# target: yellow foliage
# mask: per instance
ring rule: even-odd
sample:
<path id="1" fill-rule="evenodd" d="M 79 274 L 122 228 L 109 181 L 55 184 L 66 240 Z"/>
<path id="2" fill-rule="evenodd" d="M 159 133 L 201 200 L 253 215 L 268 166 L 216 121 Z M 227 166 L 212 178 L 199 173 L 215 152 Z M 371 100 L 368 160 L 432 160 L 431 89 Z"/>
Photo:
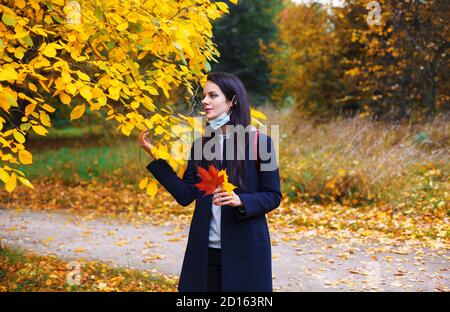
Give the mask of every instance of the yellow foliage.
<path id="1" fill-rule="evenodd" d="M 212 28 L 211 21 L 220 17 L 229 10 L 227 4 L 220 2 L 188 0 L 184 1 L 158 0 L 91 0 L 79 1 L 82 8 L 82 15 L 77 12 L 76 6 L 62 0 L 35 0 L 31 1 L 15 0 L 0 3 L 1 18 L 0 25 L 0 109 L 9 113 L 12 107 L 25 106 L 25 117 L 17 127 L 20 131 L 7 132 L 3 127 L 4 120 L 0 118 L 0 150 L 4 155 L 2 162 L 21 164 L 13 156 L 21 151 L 20 162 L 31 163 L 31 154 L 16 146 L 25 143 L 24 138 L 31 129 L 39 135 L 45 136 L 51 126 L 50 116 L 56 109 L 45 102 L 57 99 L 64 105 L 74 105 L 70 114 L 71 120 L 81 118 L 86 111 L 103 110 L 107 113 L 107 120 L 118 123 L 118 130 L 128 136 L 134 128 L 142 129 L 146 127 L 154 134 L 160 134 L 166 142 L 158 147 L 158 157 L 169 159 L 168 141 L 177 138 L 167 130 L 179 122 L 167 119 L 173 112 L 163 110 L 154 104 L 153 98 L 162 94 L 169 98 L 174 89 L 184 85 L 191 94 L 195 86 L 204 79 L 209 67 L 204 67 L 219 53 L 212 41 Z M 1 172 L 2 181 L 10 192 L 16 187 L 16 176 L 5 178 L 6 171 Z M 147 192 L 153 194 L 157 189 L 151 181 L 147 186 Z M 155 120 L 149 120 L 158 113 L 161 119 L 154 128 Z M 23 92 L 25 86 L 31 92 Z M 7 136 L 13 136 L 14 140 L 8 140 Z M 0 169 L 5 168 L 0 162 Z"/>

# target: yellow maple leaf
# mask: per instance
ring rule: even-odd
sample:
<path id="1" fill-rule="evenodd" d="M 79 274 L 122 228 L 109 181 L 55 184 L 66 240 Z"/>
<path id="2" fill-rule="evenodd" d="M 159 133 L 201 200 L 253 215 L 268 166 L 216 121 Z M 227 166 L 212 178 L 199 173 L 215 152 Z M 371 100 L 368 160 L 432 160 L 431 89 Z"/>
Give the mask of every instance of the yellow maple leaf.
<path id="1" fill-rule="evenodd" d="M 235 188 L 237 188 L 236 186 L 229 182 L 228 181 L 228 176 L 226 170 L 223 169 L 219 171 L 218 175 L 224 177 L 224 181 L 222 184 L 222 188 L 229 194 L 231 194 Z"/>
<path id="2" fill-rule="evenodd" d="M 231 194 L 234 189 L 238 187 L 234 186 L 232 183 L 226 182 L 228 183 L 223 183 L 222 186 L 227 193 Z"/>

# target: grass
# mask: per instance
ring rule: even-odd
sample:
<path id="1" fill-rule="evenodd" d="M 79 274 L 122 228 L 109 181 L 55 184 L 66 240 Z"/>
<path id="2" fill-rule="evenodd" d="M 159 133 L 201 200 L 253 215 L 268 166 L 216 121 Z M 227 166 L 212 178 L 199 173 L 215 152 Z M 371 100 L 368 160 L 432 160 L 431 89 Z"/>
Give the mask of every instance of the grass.
<path id="1" fill-rule="evenodd" d="M 449 135 L 450 125 L 444 117 L 439 117 L 424 125 L 394 124 L 371 121 L 363 118 L 341 119 L 322 124 L 316 124 L 312 121 L 302 119 L 298 120 L 286 118 L 272 109 L 265 109 L 266 116 L 280 116 L 271 119 L 271 123 L 280 124 L 280 172 L 283 190 L 291 200 L 311 201 L 316 203 L 337 202 L 354 206 L 370 203 L 390 203 L 394 205 L 417 202 L 426 202 L 436 208 L 442 201 L 448 201 L 449 191 L 448 185 L 450 164 L 448 157 L 450 139 Z"/>
<path id="2" fill-rule="evenodd" d="M 23 252 L 15 249 L 5 248 L 0 248 L 0 291 L 30 292 L 31 291 L 176 291 L 177 278 L 169 277 L 161 274 L 151 273 L 147 271 L 143 271 L 120 268 L 114 268 L 102 263 L 94 262 L 66 262 L 54 256 L 42 256 Z M 77 265 L 79 265 L 79 271 L 77 271 Z M 72 276 L 76 277 L 73 279 L 69 278 Z"/>
<path id="3" fill-rule="evenodd" d="M 264 106 L 261 110 L 269 117 L 268 124 L 280 125 L 279 155 L 281 184 L 282 190 L 289 202 L 304 202 L 314 204 L 327 204 L 336 203 L 353 207 L 368 205 L 382 207 L 388 205 L 393 212 L 428 214 L 432 217 L 444 218 L 448 217 L 450 163 L 448 158 L 450 142 L 449 136 L 450 124 L 445 117 L 441 116 L 425 124 L 418 124 L 375 122 L 366 118 L 338 119 L 325 123 L 318 123 L 302 118 L 293 118 L 290 111 L 281 111 Z M 148 173 L 145 167 L 149 159 L 145 152 L 140 151 L 135 136 L 124 140 L 118 140 L 116 144 L 97 144 L 74 147 L 65 146 L 59 149 L 37 150 L 34 154 L 33 166 L 26 166 L 22 169 L 32 180 L 44 177 L 63 180 L 69 184 L 95 178 L 100 182 L 112 175 L 124 182 L 137 187 L 138 181 Z"/>
<path id="4" fill-rule="evenodd" d="M 27 135 L 28 136 L 27 140 L 32 141 L 38 141 L 42 140 L 49 141 L 47 140 L 68 139 L 72 139 L 88 137 L 105 137 L 109 135 L 112 129 L 107 128 L 103 125 L 95 124 L 87 125 L 70 125 L 66 127 L 60 128 L 52 127 L 48 129 L 48 133 L 44 136 L 38 135 L 34 131 L 30 131 Z"/>
<path id="5" fill-rule="evenodd" d="M 49 133 L 45 136 L 50 139 L 55 138 L 78 138 L 93 135 L 104 135 L 105 131 L 103 125 L 89 125 L 84 127 L 79 127 L 55 128 L 50 128 Z M 35 138 L 40 137 L 33 133 Z"/>
<path id="6" fill-rule="evenodd" d="M 53 149 L 35 152 L 33 156 L 33 166 L 23 166 L 20 168 L 26 175 L 32 179 L 36 179 L 40 177 L 48 177 L 61 179 L 68 183 L 76 183 L 82 180 L 89 180 L 95 177 L 101 179 L 104 173 L 119 174 L 130 181 L 135 181 L 134 177 L 142 170 L 140 164 L 145 168 L 149 159 L 143 152 L 139 152 L 139 147 L 133 138 L 132 142 L 120 141 L 120 144 L 108 146 L 109 145 L 85 147 L 62 147 L 58 149 Z"/>
<path id="7" fill-rule="evenodd" d="M 316 124 L 312 121 L 304 119 L 293 119 L 290 112 L 282 112 L 273 108 L 265 107 L 260 109 L 269 117 L 268 124 L 280 124 L 280 171 L 282 190 L 292 201 L 308 201 L 316 203 L 336 202 L 353 206 L 371 203 L 389 203 L 399 205 L 405 202 L 428 202 L 435 207 L 448 197 L 449 160 L 447 156 L 449 152 L 449 124 L 444 117 L 435 118 L 432 122 L 422 125 L 396 124 L 381 122 L 374 122 L 364 118 L 340 119 L 322 124 Z M 75 146 L 64 146 L 58 149 L 38 150 L 34 153 L 33 165 L 20 168 L 32 179 L 42 177 L 59 178 L 70 184 L 96 177 L 101 180 L 104 173 L 117 175 L 131 183 L 135 183 L 137 177 L 147 174 L 145 168 L 149 159 L 145 152 L 139 150 L 135 137 L 130 137 L 112 144 L 95 143 Z M 64 132 L 60 130 L 58 136 L 79 136 L 89 132 L 86 127 L 80 130 L 70 129 Z"/>

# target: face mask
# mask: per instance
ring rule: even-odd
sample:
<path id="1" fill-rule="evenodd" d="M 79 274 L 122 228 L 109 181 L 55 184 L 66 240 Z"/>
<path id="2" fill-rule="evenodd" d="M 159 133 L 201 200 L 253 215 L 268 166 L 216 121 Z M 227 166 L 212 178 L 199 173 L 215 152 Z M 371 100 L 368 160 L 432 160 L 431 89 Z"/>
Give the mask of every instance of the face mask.
<path id="1" fill-rule="evenodd" d="M 225 112 L 223 112 L 223 113 L 216 117 L 216 118 L 208 120 L 209 119 L 206 119 L 209 124 L 213 130 L 217 130 L 218 129 L 229 122 L 230 120 L 231 111 L 229 115 Z M 234 97 L 234 95 L 232 100 L 233 102 Z"/>

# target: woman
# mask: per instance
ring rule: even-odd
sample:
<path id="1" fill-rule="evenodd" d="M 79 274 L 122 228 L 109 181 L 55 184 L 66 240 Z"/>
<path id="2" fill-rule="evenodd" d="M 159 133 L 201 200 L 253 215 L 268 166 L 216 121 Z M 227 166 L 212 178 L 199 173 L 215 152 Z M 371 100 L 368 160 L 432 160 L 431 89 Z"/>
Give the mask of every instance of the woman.
<path id="1" fill-rule="evenodd" d="M 259 155 L 263 152 L 270 156 L 264 158 L 246 157 L 253 154 L 253 131 L 244 133 L 244 140 L 230 140 L 232 135 L 237 136 L 237 131 L 230 130 L 230 125 L 248 127 L 251 121 L 248 97 L 243 83 L 234 75 L 221 72 L 209 73 L 203 92 L 204 96 L 202 103 L 208 123 L 203 137 L 194 141 L 187 167 L 181 180 L 164 159 L 157 159 L 150 162 L 147 168 L 154 176 L 181 205 L 188 206 L 194 199 L 196 201 L 178 287 L 179 291 L 272 291 L 271 248 L 270 238 L 265 214 L 278 207 L 282 198 L 278 166 L 270 170 L 263 170 L 263 165 L 277 160 L 271 137 L 262 134 L 258 136 Z M 194 185 L 200 181 L 197 171 L 197 165 L 208 169 L 210 163 L 219 169 L 226 169 L 230 180 L 237 188 L 229 194 L 220 187 L 216 189 L 212 195 L 206 195 Z M 219 160 L 205 157 L 207 146 L 211 146 L 210 140 L 220 141 L 211 150 L 220 145 Z M 138 139 L 141 146 L 151 155 L 151 144 L 146 137 L 147 131 L 143 130 Z M 234 144 L 232 151 L 245 151 L 245 159 L 229 152 L 230 142 Z M 194 155 L 194 146 L 201 146 L 202 157 L 196 161 Z M 215 136 L 205 136 L 210 129 Z M 265 139 L 266 151 L 261 150 Z"/>

